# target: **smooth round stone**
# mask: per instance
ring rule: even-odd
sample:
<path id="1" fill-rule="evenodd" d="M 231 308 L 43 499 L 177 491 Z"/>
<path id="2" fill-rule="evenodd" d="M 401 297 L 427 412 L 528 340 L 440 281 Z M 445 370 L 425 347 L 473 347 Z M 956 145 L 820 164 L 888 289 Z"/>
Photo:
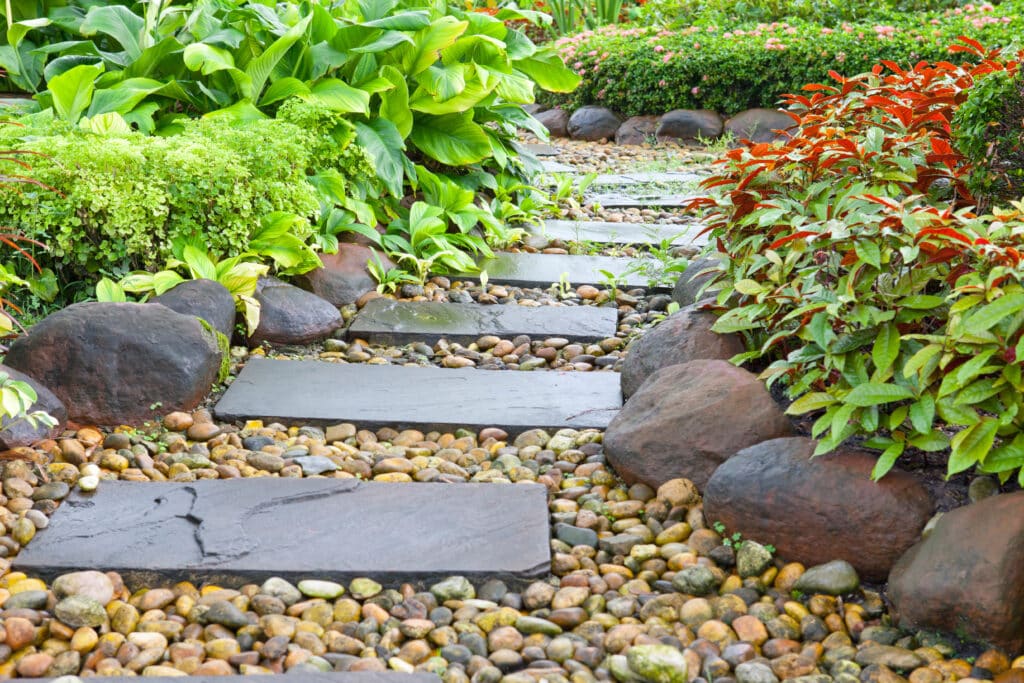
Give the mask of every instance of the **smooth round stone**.
<path id="1" fill-rule="evenodd" d="M 221 600 L 211 604 L 203 616 L 203 620 L 207 623 L 218 624 L 233 630 L 237 630 L 250 624 L 248 617 L 236 606 L 231 602 L 225 600 Z"/>
<path id="2" fill-rule="evenodd" d="M 384 589 L 380 584 L 368 578 L 361 577 L 355 579 L 350 583 L 349 590 L 352 597 L 358 600 L 370 598 L 380 593 Z"/>
<path id="3" fill-rule="evenodd" d="M 446 579 L 431 586 L 429 590 L 437 599 L 441 603 L 451 600 L 468 600 L 476 597 L 476 593 L 474 588 L 470 582 L 465 577 L 459 576 L 454 576 Z"/>
<path id="4" fill-rule="evenodd" d="M 296 457 L 292 460 L 300 466 L 304 475 L 309 476 L 313 476 L 329 472 L 337 471 L 339 469 L 338 465 L 328 458 L 324 456 L 303 456 L 301 457 Z"/>
<path id="5" fill-rule="evenodd" d="M 518 631 L 528 634 L 541 634 L 551 636 L 562 634 L 562 628 L 556 624 L 548 620 L 542 618 L 526 616 L 521 616 L 515 621 L 515 626 Z"/>
<path id="6" fill-rule="evenodd" d="M 293 585 L 289 582 L 279 577 L 271 577 L 261 586 L 260 591 L 265 594 L 278 598 L 287 606 L 297 603 L 302 599 L 302 593 Z"/>
<path id="7" fill-rule="evenodd" d="M 98 571 L 88 570 L 64 574 L 56 578 L 52 586 L 55 595 L 60 598 L 76 595 L 88 597 L 104 605 L 112 600 L 115 592 L 113 583 L 107 575 Z"/>
<path id="8" fill-rule="evenodd" d="M 331 600 L 341 596 L 345 590 L 342 585 L 334 582 L 323 580 L 303 580 L 298 583 L 298 589 L 306 596 Z"/>
<path id="9" fill-rule="evenodd" d="M 838 560 L 824 564 L 815 566 L 806 570 L 795 583 L 794 588 L 806 594 L 843 595 L 855 591 L 859 586 L 859 578 L 854 567 L 845 561 Z"/>
<path id="10" fill-rule="evenodd" d="M 681 651 L 668 645 L 652 645 L 635 645 L 627 651 L 626 656 L 628 666 L 631 671 L 648 681 L 655 681 L 659 683 L 686 683 L 688 666 L 687 662 Z"/>
<path id="11" fill-rule="evenodd" d="M 33 492 L 31 497 L 33 501 L 48 500 L 61 500 L 67 496 L 70 490 L 69 485 L 62 481 L 54 481 L 41 485 Z"/>
<path id="12" fill-rule="evenodd" d="M 45 590 L 26 590 L 10 596 L 3 604 L 4 610 L 17 609 L 25 609 L 40 610 L 45 608 L 48 601 L 48 592 Z"/>
<path id="13" fill-rule="evenodd" d="M 73 628 L 102 626 L 107 621 L 107 615 L 103 604 L 89 597 L 82 595 L 72 595 L 58 602 L 55 608 L 54 613 L 61 622 Z"/>

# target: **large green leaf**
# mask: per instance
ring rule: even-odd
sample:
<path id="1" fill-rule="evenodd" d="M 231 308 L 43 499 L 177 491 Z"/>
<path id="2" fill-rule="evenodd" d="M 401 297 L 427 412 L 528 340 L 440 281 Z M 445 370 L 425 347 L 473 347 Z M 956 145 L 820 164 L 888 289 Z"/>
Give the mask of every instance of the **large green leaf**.
<path id="1" fill-rule="evenodd" d="M 450 99 L 460 94 L 466 87 L 466 73 L 469 65 L 458 63 L 448 65 L 432 65 L 414 78 L 420 84 L 427 94 L 439 102 Z"/>
<path id="2" fill-rule="evenodd" d="M 468 22 L 459 20 L 450 16 L 445 16 L 433 21 L 429 27 L 417 32 L 415 47 L 406 57 L 403 63 L 404 70 L 407 74 L 416 75 L 435 63 L 438 59 L 439 51 L 455 43 L 459 36 L 463 34 L 468 26 Z"/>
<path id="3" fill-rule="evenodd" d="M 274 68 L 292 46 L 303 37 L 312 19 L 313 14 L 307 14 L 304 18 L 291 27 L 288 31 L 269 46 L 257 57 L 249 61 L 245 66 L 245 73 L 252 81 L 252 99 L 257 100 Z"/>
<path id="4" fill-rule="evenodd" d="M 971 315 L 965 325 L 965 329 L 969 334 L 976 335 L 981 333 L 996 325 L 1002 320 L 1024 309 L 1024 293 L 1007 294 L 992 302 L 987 304 Z"/>
<path id="5" fill-rule="evenodd" d="M 991 417 L 983 417 L 981 420 L 955 435 L 951 441 L 952 448 L 947 468 L 950 475 L 963 471 L 983 461 L 991 449 L 998 429 L 998 420 Z"/>
<path id="6" fill-rule="evenodd" d="M 470 110 L 490 94 L 491 89 L 485 88 L 477 77 L 467 81 L 461 92 L 454 96 L 440 101 L 421 88 L 416 91 L 410 99 L 409 105 L 411 109 L 420 112 L 437 115 L 453 114 Z"/>
<path id="7" fill-rule="evenodd" d="M 54 109 L 60 119 L 72 122 L 77 122 L 92 100 L 95 79 L 103 72 L 105 68 L 101 65 L 79 65 L 65 72 L 49 81 L 49 91 L 52 96 Z"/>
<path id="8" fill-rule="evenodd" d="M 205 43 L 193 43 L 184 48 L 183 60 L 186 67 L 193 71 L 199 71 L 205 76 L 219 71 L 237 69 L 232 53 L 228 50 Z"/>
<path id="9" fill-rule="evenodd" d="M 293 97 L 308 95 L 311 91 L 307 84 L 297 78 L 287 77 L 278 80 L 271 84 L 260 99 L 259 104 L 263 106 L 286 99 Z"/>
<path id="10" fill-rule="evenodd" d="M 145 34 L 145 20 L 135 14 L 126 6 L 117 4 L 92 6 L 80 28 L 80 32 L 86 36 L 90 36 L 101 33 L 113 39 L 124 49 L 129 62 L 139 58 L 144 48 L 148 47 Z"/>
<path id="11" fill-rule="evenodd" d="M 323 80 L 316 84 L 305 98 L 339 112 L 368 114 L 370 94 L 360 89 L 355 88 L 338 79 L 331 78 Z"/>
<path id="12" fill-rule="evenodd" d="M 854 387 L 842 400 L 848 405 L 863 407 L 878 405 L 906 399 L 913 397 L 913 392 L 907 387 L 892 384 L 873 382 L 865 382 Z"/>
<path id="13" fill-rule="evenodd" d="M 104 113 L 115 112 L 124 115 L 129 113 L 143 100 L 148 96 L 162 89 L 164 84 L 156 80 L 144 78 L 131 78 L 116 84 L 110 88 L 96 90 L 87 115 L 91 117 Z"/>
<path id="14" fill-rule="evenodd" d="M 380 93 L 381 103 L 380 116 L 392 122 L 404 140 L 412 130 L 414 118 L 409 106 L 409 97 L 408 86 L 404 75 L 395 67 L 389 65 L 381 68 L 381 76 L 391 83 L 393 87 Z"/>
<path id="15" fill-rule="evenodd" d="M 558 92 L 571 92 L 579 85 L 581 78 L 577 73 L 565 67 L 560 57 L 555 54 L 539 54 L 528 58 L 515 61 L 514 67 L 528 76 L 542 88 L 549 91 Z"/>
<path id="16" fill-rule="evenodd" d="M 428 115 L 418 118 L 410 135 L 411 140 L 423 153 L 440 162 L 452 166 L 460 166 L 478 162 L 489 156 L 491 149 L 490 141 L 481 127 L 472 121 L 471 112 L 461 114 L 450 114 L 442 116 L 432 116 Z"/>
<path id="17" fill-rule="evenodd" d="M 356 122 L 357 141 L 369 154 L 374 163 L 377 175 L 384 183 L 389 192 L 396 198 L 403 197 L 404 176 L 403 163 L 405 144 L 394 123 L 384 118 L 377 118 L 368 123 Z"/>

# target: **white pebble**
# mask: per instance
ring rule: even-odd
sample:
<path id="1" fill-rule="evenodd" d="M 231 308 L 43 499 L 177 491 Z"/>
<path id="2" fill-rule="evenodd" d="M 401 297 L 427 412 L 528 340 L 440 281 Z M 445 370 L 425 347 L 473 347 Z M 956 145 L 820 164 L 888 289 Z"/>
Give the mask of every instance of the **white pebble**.
<path id="1" fill-rule="evenodd" d="M 99 476 L 89 475 L 80 478 L 78 481 L 79 488 L 83 491 L 90 492 L 95 490 L 99 483 Z"/>
<path id="2" fill-rule="evenodd" d="M 89 463 L 84 465 L 81 469 L 81 475 L 88 477 L 96 477 L 98 478 L 101 472 L 99 467 L 93 463 Z"/>

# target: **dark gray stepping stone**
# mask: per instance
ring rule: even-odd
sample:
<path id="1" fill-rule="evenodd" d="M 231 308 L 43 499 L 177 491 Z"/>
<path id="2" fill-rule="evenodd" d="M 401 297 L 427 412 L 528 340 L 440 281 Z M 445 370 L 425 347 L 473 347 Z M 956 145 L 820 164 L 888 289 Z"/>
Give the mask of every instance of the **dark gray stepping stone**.
<path id="1" fill-rule="evenodd" d="M 589 194 L 584 197 L 587 204 L 596 204 L 604 208 L 684 208 L 696 195 L 691 194 L 669 193 L 660 193 L 656 192 L 637 194 L 631 194 L 627 192 L 606 192 L 608 193 Z"/>
<path id="2" fill-rule="evenodd" d="M 297 479 L 265 477 L 232 480 L 204 480 L 188 483 L 138 483 L 103 480 L 95 493 L 74 492 L 52 516 L 50 525 L 17 555 L 17 569 L 47 579 L 82 568 L 118 572 L 132 588 L 160 581 L 210 581 L 233 587 L 277 576 L 293 582 L 314 577 L 344 582 L 364 576 L 395 585 L 406 582 L 424 585 L 455 574 L 477 579 L 494 578 L 521 583 L 550 572 L 549 530 L 546 487 L 535 485 L 383 483 L 353 479 Z"/>
<path id="3" fill-rule="evenodd" d="M 401 302 L 380 298 L 369 301 L 354 319 L 347 332 L 349 339 L 365 339 L 371 343 L 400 344 L 444 338 L 461 343 L 470 343 L 487 334 L 511 339 L 519 335 L 541 338 L 554 336 L 576 341 L 598 340 L 614 336 L 617 325 L 617 311 L 613 308 L 590 306 L 549 306 L 529 307 L 512 304 L 492 305 L 427 302 Z"/>
<path id="4" fill-rule="evenodd" d="M 350 421 L 364 428 L 417 428 L 425 431 L 496 427 L 515 433 L 534 428 L 604 428 L 622 406 L 618 372 L 498 371 L 330 363 L 322 361 L 272 360 L 253 358 L 247 364 L 214 408 L 218 418 L 227 421 L 263 419 L 291 424 L 331 424 Z"/>
<path id="5" fill-rule="evenodd" d="M 564 281 L 573 288 L 583 285 L 605 285 L 609 278 L 602 271 L 609 273 L 616 279 L 618 287 L 649 287 L 651 278 L 641 272 L 626 273 L 642 259 L 599 256 L 543 254 L 500 252 L 492 259 L 486 259 L 479 262 L 480 268 L 486 271 L 490 282 L 522 287 L 545 288 Z M 479 280 L 479 274 L 459 274 L 451 277 L 468 280 Z M 655 259 L 649 257 L 650 268 L 656 268 L 659 264 Z"/>
<path id="6" fill-rule="evenodd" d="M 303 683 L 440 683 L 441 679 L 433 674 L 418 672 L 409 674 L 395 671 L 377 672 L 366 671 L 348 672 L 318 672 L 290 670 L 288 674 Z M 232 675 L 230 676 L 189 676 L 189 683 L 266 683 L 259 675 Z M 181 683 L 180 676 L 146 676 L 146 683 Z M 125 677 L 88 677 L 89 683 L 125 683 Z"/>
<path id="7" fill-rule="evenodd" d="M 577 169 L 572 166 L 558 162 L 545 159 L 543 159 L 539 162 L 544 173 L 577 173 Z"/>
<path id="8" fill-rule="evenodd" d="M 527 143 L 522 145 L 522 148 L 526 151 L 538 157 L 547 156 L 556 156 L 560 154 L 559 149 L 553 145 L 541 143 Z"/>
<path id="9" fill-rule="evenodd" d="M 627 186 L 641 184 L 682 184 L 695 185 L 707 176 L 686 172 L 629 172 L 617 174 L 601 174 L 594 179 L 590 186 Z"/>
<path id="10" fill-rule="evenodd" d="M 698 234 L 705 228 L 700 224 L 646 224 L 580 221 L 546 220 L 542 226 L 529 228 L 532 234 L 566 242 L 590 242 L 639 245 L 648 244 L 659 244 L 666 240 L 671 240 L 671 244 L 677 246 L 688 245 L 701 246 L 707 243 L 707 235 Z"/>

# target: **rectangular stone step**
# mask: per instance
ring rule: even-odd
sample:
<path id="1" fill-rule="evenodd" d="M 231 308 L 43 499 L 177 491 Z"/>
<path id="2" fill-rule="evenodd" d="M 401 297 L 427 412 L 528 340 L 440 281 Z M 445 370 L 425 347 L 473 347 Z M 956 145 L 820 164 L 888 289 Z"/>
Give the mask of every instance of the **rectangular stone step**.
<path id="1" fill-rule="evenodd" d="M 293 582 L 313 578 L 344 582 L 360 576 L 394 585 L 407 582 L 423 586 L 454 574 L 474 578 L 499 578 L 521 584 L 550 572 L 549 529 L 546 488 L 540 485 L 390 483 L 343 479 L 248 478 L 231 480 L 203 480 L 187 483 L 147 483 L 103 481 L 94 493 L 74 492 L 53 514 L 49 526 L 16 556 L 16 569 L 48 580 L 68 571 L 87 569 L 119 572 L 132 589 L 159 581 L 213 582 L 233 587 L 277 576 Z"/>
<path id="2" fill-rule="evenodd" d="M 637 171 L 608 174 L 600 174 L 592 181 L 591 186 L 630 186 L 640 184 L 685 184 L 695 186 L 706 176 L 690 172 L 653 172 Z"/>
<path id="3" fill-rule="evenodd" d="M 322 361 L 278 360 L 251 358 L 214 408 L 218 419 L 236 421 L 256 418 L 278 421 L 288 424 L 353 422 L 364 428 L 418 428 L 426 431 L 494 427 L 517 433 L 534 428 L 605 428 L 622 404 L 618 372 L 500 371 L 330 363 Z"/>
<path id="4" fill-rule="evenodd" d="M 700 223 L 676 224 L 643 224 L 588 221 L 545 220 L 542 226 L 529 228 L 532 235 L 569 242 L 589 242 L 638 245 L 657 245 L 668 239 L 673 246 L 702 246 L 707 244 L 707 236 L 698 234 L 705 229 Z"/>
<path id="5" fill-rule="evenodd" d="M 595 193 L 585 195 L 586 204 L 596 204 L 604 208 L 683 208 L 699 194 L 695 193 L 687 194 L 672 192 L 659 192 L 631 193 L 624 191 L 611 191 L 613 192 Z"/>
<path id="6" fill-rule="evenodd" d="M 544 143 L 527 143 L 520 145 L 524 150 L 538 157 L 549 156 L 556 156 L 560 154 L 560 152 L 558 148 L 552 145 Z"/>
<path id="7" fill-rule="evenodd" d="M 547 159 L 541 159 L 540 162 L 541 167 L 544 173 L 577 173 L 577 169 L 575 167 L 565 164 Z"/>
<path id="8" fill-rule="evenodd" d="M 544 288 L 564 281 L 574 288 L 583 285 L 604 285 L 609 281 L 603 270 L 615 277 L 620 287 L 649 287 L 651 278 L 640 272 L 627 272 L 641 259 L 599 256 L 499 252 L 492 258 L 479 261 L 480 268 L 486 271 L 490 282 L 521 287 Z M 479 280 L 479 274 L 468 273 L 451 276 L 456 279 Z M 644 257 L 653 269 L 658 265 L 653 257 Z"/>
<path id="9" fill-rule="evenodd" d="M 347 332 L 348 339 L 365 339 L 371 343 L 404 344 L 420 341 L 432 342 L 442 338 L 461 343 L 470 343 L 485 335 L 494 335 L 510 339 L 521 334 L 540 339 L 547 337 L 561 337 L 573 341 L 592 341 L 614 336 L 617 325 L 617 311 L 613 308 L 590 306 L 546 306 L 530 307 L 513 304 L 484 305 L 429 302 L 402 302 L 381 298 L 369 301 L 353 320 Z"/>

